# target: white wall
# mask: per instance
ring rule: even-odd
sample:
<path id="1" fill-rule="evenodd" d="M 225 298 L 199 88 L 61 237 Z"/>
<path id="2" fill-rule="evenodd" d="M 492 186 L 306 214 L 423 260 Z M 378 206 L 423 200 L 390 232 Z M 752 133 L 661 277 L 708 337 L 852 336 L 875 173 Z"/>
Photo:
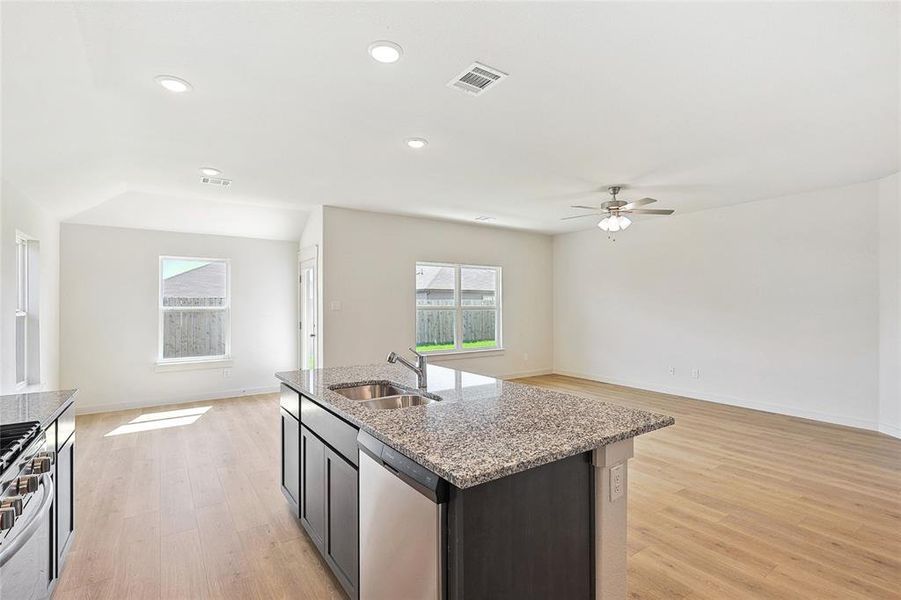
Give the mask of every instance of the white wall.
<path id="1" fill-rule="evenodd" d="M 880 307 L 879 339 L 880 369 L 879 394 L 879 427 L 881 431 L 901 438 L 901 188 L 901 175 L 896 174 L 879 181 L 879 231 L 880 249 L 879 253 Z"/>
<path id="2" fill-rule="evenodd" d="M 64 223 L 62 227 L 61 302 L 62 326 L 61 331 L 62 385 L 81 388 L 78 411 L 90 412 L 238 395 L 277 389 L 274 371 L 296 369 L 296 320 L 297 243 L 221 236 L 163 232 Z M 167 255 L 231 258 L 231 345 L 233 360 L 230 376 L 225 378 L 223 368 L 158 372 L 155 367 L 158 351 L 158 256 Z"/>
<path id="3" fill-rule="evenodd" d="M 59 249 L 60 227 L 59 221 L 23 195 L 4 179 L 0 193 L 0 247 L 0 322 L 0 393 L 11 393 L 15 391 L 15 317 L 17 281 L 16 256 L 16 231 L 21 232 L 39 241 L 40 299 L 39 319 L 40 337 L 40 362 L 41 384 L 29 386 L 28 391 L 58 388 L 60 359 L 59 354 L 60 325 L 59 306 Z"/>
<path id="4" fill-rule="evenodd" d="M 497 265 L 503 267 L 503 352 L 466 358 L 434 359 L 435 363 L 451 364 L 455 367 L 479 373 L 504 376 L 548 372 L 552 365 L 552 238 L 544 235 L 426 219 L 325 207 L 324 212 L 324 360 L 326 366 L 383 362 L 390 351 L 404 351 L 415 342 L 415 263 L 425 261 Z M 332 302 L 340 302 L 341 310 L 332 310 Z"/>
<path id="5" fill-rule="evenodd" d="M 866 428 L 879 427 L 879 272 L 878 181 L 664 218 L 639 220 L 612 244 L 599 229 L 556 236 L 554 261 L 555 371 L 643 388 Z M 691 377 L 692 369 L 699 369 L 699 379 Z"/>
<path id="6" fill-rule="evenodd" d="M 127 190 L 99 204 L 66 219 L 66 222 L 73 223 L 201 234 L 247 237 L 260 239 L 297 240 L 303 228 L 307 213 L 303 210 L 257 204 L 247 204 L 225 200 L 225 194 L 217 198 L 189 197 L 178 197 L 166 194 Z"/>

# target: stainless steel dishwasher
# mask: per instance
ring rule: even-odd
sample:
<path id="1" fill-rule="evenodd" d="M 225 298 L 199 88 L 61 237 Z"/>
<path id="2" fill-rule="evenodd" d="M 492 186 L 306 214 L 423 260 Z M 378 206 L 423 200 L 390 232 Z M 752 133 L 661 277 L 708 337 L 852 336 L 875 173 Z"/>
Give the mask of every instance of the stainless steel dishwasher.
<path id="1" fill-rule="evenodd" d="M 364 431 L 358 434 L 359 453 L 359 486 L 360 600 L 442 600 L 445 596 L 446 543 L 445 534 L 448 484 L 435 474 L 389 447 Z"/>

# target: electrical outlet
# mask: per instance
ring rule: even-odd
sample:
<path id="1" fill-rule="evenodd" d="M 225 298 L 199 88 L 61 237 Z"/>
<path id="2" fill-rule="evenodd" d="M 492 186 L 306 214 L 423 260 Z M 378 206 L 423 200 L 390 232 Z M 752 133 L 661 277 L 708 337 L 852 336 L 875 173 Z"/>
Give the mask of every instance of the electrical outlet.
<path id="1" fill-rule="evenodd" d="M 675 367 L 671 366 L 670 366 L 668 370 L 668 371 L 671 376 L 674 376 L 676 371 L 675 372 Z"/>
<path id="2" fill-rule="evenodd" d="M 231 368 L 224 368 L 223 371 L 223 377 L 227 377 L 226 378 L 231 376 Z"/>
<path id="3" fill-rule="evenodd" d="M 342 307 L 341 301 L 339 300 L 334 300 L 330 302 L 330 310 L 333 311 L 340 311 Z"/>
<path id="4" fill-rule="evenodd" d="M 700 375 L 699 369 L 695 368 L 696 369 L 692 369 L 692 377 L 696 379 L 699 379 Z"/>
<path id="5" fill-rule="evenodd" d="M 523 359 L 524 361 L 528 361 L 529 359 L 529 357 L 528 353 L 524 353 L 523 355 Z"/>
<path id="6" fill-rule="evenodd" d="M 624 479 L 624 464 L 619 464 L 609 469 L 610 479 L 610 502 L 614 501 L 620 498 L 624 495 L 624 488 L 625 484 Z"/>

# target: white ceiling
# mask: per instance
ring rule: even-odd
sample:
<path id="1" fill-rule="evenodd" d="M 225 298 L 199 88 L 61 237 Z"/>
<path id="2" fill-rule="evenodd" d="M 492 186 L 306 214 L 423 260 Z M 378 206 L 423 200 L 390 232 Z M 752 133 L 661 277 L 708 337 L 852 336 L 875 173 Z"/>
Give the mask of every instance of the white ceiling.
<path id="1" fill-rule="evenodd" d="M 899 11 L 897 3 L 327 3 L 2 3 L 3 178 L 65 219 L 104 224 L 175 229 L 214 209 L 223 211 L 210 232 L 296 238 L 306 208 L 323 204 L 468 220 L 480 215 L 496 217 L 494 224 L 552 232 L 592 226 L 590 219 L 561 222 L 570 204 L 592 202 L 589 192 L 614 183 L 630 184 L 625 199 L 653 194 L 662 206 L 684 212 L 880 177 L 899 169 Z M 499 68 L 511 76 L 481 97 L 471 97 L 444 85 L 474 60 Z M 369 59 L 367 45 L 378 38 L 397 41 L 406 51 L 400 63 L 385 66 Z M 214 165 L 235 182 L 228 190 L 199 185 L 197 167 Z M 190 94 L 170 95 L 152 81 L 161 73 L 182 76 L 195 86 Z M 427 137 L 430 146 L 416 153 L 402 143 L 409 136 Z M 254 220 L 234 205 L 265 206 Z"/>

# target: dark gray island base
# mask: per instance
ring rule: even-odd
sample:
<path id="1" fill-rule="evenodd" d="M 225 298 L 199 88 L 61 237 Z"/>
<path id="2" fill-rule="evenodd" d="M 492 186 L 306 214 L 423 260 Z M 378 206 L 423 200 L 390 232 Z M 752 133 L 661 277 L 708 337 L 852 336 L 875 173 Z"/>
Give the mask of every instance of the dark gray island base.
<path id="1" fill-rule="evenodd" d="M 371 408 L 332 389 L 349 383 L 388 382 L 415 389 L 411 371 L 390 364 L 276 373 L 281 382 L 282 490 L 307 532 L 350 597 L 364 600 L 593 598 L 606 600 L 626 598 L 626 462 L 632 455 L 632 437 L 673 424 L 671 417 L 430 365 L 428 392 L 442 401 L 392 410 Z"/>

